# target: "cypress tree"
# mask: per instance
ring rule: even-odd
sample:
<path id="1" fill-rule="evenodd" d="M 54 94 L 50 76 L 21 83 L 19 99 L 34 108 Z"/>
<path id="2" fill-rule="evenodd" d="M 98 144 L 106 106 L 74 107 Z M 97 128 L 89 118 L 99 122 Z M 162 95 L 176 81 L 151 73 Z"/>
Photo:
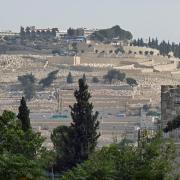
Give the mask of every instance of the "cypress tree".
<path id="1" fill-rule="evenodd" d="M 149 37 L 148 43 L 148 47 L 151 47 L 151 38 Z"/>
<path id="2" fill-rule="evenodd" d="M 88 87 L 86 83 L 83 79 L 79 79 L 79 89 L 74 92 L 75 97 L 77 102 L 72 106 L 70 106 L 71 112 L 72 122 L 69 127 L 64 126 L 60 126 L 54 129 L 51 135 L 51 139 L 53 143 L 57 153 L 57 161 L 54 169 L 60 172 L 66 171 L 72 168 L 83 161 L 88 159 L 89 155 L 94 151 L 97 144 L 97 141 L 100 135 L 97 131 L 99 127 L 99 121 L 97 120 L 98 116 L 98 112 L 93 113 L 93 105 L 88 100 L 92 97 L 88 91 Z"/>
<path id="3" fill-rule="evenodd" d="M 69 83 L 73 83 L 73 78 L 71 73 L 70 71 L 67 77 L 67 81 L 66 79 L 67 83 L 71 84 Z"/>
<path id="4" fill-rule="evenodd" d="M 86 80 L 86 75 L 84 73 L 82 78 L 85 83 L 87 79 Z"/>
<path id="5" fill-rule="evenodd" d="M 93 104 L 88 101 L 91 97 L 90 93 L 88 91 L 88 86 L 84 80 L 83 79 L 79 79 L 79 90 L 74 91 L 74 95 L 75 97 L 77 102 L 73 106 L 70 106 L 72 119 L 73 121 L 71 125 L 74 130 L 74 136 L 73 140 L 75 152 L 75 162 L 78 163 L 88 159 L 89 155 L 94 151 L 97 144 L 97 140 L 100 135 L 101 134 L 97 133 L 97 129 L 99 128 L 99 121 L 97 120 L 98 114 L 97 110 L 94 114 L 93 109 Z"/>
<path id="6" fill-rule="evenodd" d="M 144 42 L 142 38 L 140 40 L 140 46 L 143 47 L 144 47 Z"/>
<path id="7" fill-rule="evenodd" d="M 26 102 L 24 97 L 22 97 L 21 102 L 19 108 L 19 112 L 17 116 L 17 117 L 21 122 L 22 130 L 25 131 L 26 131 L 31 128 L 29 114 L 30 112 L 26 104 Z"/>
<path id="8" fill-rule="evenodd" d="M 158 49 L 159 47 L 159 43 L 157 38 L 156 37 L 155 44 L 155 49 Z"/>

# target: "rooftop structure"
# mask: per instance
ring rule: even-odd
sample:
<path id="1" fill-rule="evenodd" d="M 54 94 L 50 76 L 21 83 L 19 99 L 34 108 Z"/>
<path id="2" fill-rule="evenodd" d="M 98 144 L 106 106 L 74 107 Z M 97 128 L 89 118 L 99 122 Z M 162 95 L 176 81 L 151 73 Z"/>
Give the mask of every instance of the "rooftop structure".
<path id="1" fill-rule="evenodd" d="M 7 36 L 19 36 L 19 33 L 14 32 L 10 31 L 1 31 L 0 34 L 1 37 L 4 36 L 2 37 Z"/>

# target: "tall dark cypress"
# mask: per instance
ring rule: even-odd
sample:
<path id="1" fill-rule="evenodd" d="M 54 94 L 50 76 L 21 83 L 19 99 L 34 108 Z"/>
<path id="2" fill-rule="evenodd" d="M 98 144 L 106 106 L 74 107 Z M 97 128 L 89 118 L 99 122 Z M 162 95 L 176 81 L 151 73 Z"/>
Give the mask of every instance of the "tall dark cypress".
<path id="1" fill-rule="evenodd" d="M 75 97 L 77 102 L 73 106 L 70 106 L 72 119 L 73 121 L 71 125 L 74 130 L 74 141 L 75 155 L 75 159 L 76 163 L 79 163 L 87 159 L 88 159 L 89 155 L 94 151 L 97 144 L 97 140 L 100 135 L 97 131 L 99 127 L 99 121 L 97 120 L 98 116 L 98 112 L 93 113 L 93 104 L 89 101 L 91 97 L 90 93 L 88 91 L 88 86 L 84 80 L 83 79 L 79 79 L 79 90 L 74 91 L 74 95 Z"/>
<path id="2" fill-rule="evenodd" d="M 87 79 L 86 80 L 86 75 L 84 73 L 82 78 L 85 83 Z"/>
<path id="3" fill-rule="evenodd" d="M 17 116 L 20 121 L 21 121 L 22 129 L 24 131 L 26 131 L 31 128 L 29 114 L 30 112 L 26 104 L 25 98 L 23 97 L 22 96 L 21 102 L 19 108 L 19 112 Z"/>

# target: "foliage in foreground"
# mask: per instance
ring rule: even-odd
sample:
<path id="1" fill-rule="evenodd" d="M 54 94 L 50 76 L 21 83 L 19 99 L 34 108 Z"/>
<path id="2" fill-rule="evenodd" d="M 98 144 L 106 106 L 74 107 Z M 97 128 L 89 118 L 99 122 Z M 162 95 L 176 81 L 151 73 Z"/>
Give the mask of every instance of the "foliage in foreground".
<path id="1" fill-rule="evenodd" d="M 28 179 L 34 179 L 41 176 L 46 168 L 47 168 L 53 165 L 51 163 L 53 159 L 51 152 L 46 150 L 42 145 L 44 140 L 39 133 L 35 133 L 32 129 L 25 130 L 24 132 L 21 126 L 21 122 L 17 119 L 16 120 L 16 115 L 12 112 L 8 111 L 4 111 L 0 118 L 0 135 L 1 133 L 0 140 L 0 179 L 4 180 L 25 178 Z"/>
<path id="2" fill-rule="evenodd" d="M 77 165 L 74 169 L 64 174 L 62 179 L 65 180 L 98 180 L 154 180 L 175 179 L 175 176 L 171 177 L 170 175 L 172 170 L 172 162 L 174 158 L 175 149 L 172 143 L 166 142 L 162 138 L 158 136 L 150 143 L 140 147 L 136 147 L 132 145 L 126 144 L 122 145 L 112 145 L 108 147 L 104 147 L 100 150 L 93 154 L 90 159 L 81 164 Z"/>
<path id="3" fill-rule="evenodd" d="M 98 77 L 93 77 L 92 80 L 93 83 L 98 83 L 99 81 Z"/>

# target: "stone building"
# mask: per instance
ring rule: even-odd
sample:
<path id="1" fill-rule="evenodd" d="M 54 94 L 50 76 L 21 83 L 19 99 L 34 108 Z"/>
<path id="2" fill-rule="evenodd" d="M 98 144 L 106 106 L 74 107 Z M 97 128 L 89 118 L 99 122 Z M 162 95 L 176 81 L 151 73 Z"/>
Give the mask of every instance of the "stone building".
<path id="1" fill-rule="evenodd" d="M 167 124 L 168 121 L 172 121 L 173 119 L 179 115 L 180 115 L 180 85 L 173 86 L 168 85 L 164 86 L 161 86 L 161 124 L 163 129 Z"/>

